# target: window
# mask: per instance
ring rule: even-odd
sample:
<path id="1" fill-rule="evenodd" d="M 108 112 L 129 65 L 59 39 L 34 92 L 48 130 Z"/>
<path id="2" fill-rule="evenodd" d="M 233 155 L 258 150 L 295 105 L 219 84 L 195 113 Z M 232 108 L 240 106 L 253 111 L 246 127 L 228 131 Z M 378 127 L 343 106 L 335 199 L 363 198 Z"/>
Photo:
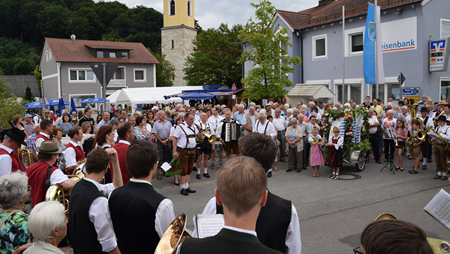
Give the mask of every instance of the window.
<path id="1" fill-rule="evenodd" d="M 319 35 L 321 36 L 316 36 L 312 38 L 313 42 L 312 44 L 313 48 L 312 50 L 313 52 L 313 60 L 318 60 L 327 59 L 327 42 L 326 44 L 327 35 Z"/>
<path id="2" fill-rule="evenodd" d="M 175 14 L 175 9 L 176 3 L 175 5 L 175 0 L 170 0 L 170 9 L 169 16 L 174 16 Z"/>
<path id="3" fill-rule="evenodd" d="M 128 52 L 122 52 L 121 55 L 122 55 L 122 59 L 128 59 L 129 57 L 128 56 Z"/>
<path id="4" fill-rule="evenodd" d="M 87 82 L 94 81 L 94 74 L 92 70 L 69 70 L 69 80 L 70 82 L 83 81 Z"/>
<path id="5" fill-rule="evenodd" d="M 118 67 L 115 73 L 114 74 L 112 79 L 121 80 L 125 79 L 125 71 L 124 67 Z"/>
<path id="6" fill-rule="evenodd" d="M 97 51 L 97 58 L 104 58 L 104 52 L 102 51 Z"/>
<path id="7" fill-rule="evenodd" d="M 174 49 L 174 40 L 172 40 L 171 43 L 171 49 Z"/>
<path id="8" fill-rule="evenodd" d="M 134 69 L 134 81 L 137 82 L 146 82 L 146 69 Z"/>
<path id="9" fill-rule="evenodd" d="M 441 19 L 441 38 L 449 38 L 450 36 L 450 20 Z"/>
<path id="10" fill-rule="evenodd" d="M 350 45 L 351 53 L 358 53 L 363 52 L 363 34 L 361 33 L 357 34 L 350 35 L 350 39 L 351 43 Z"/>
<path id="11" fill-rule="evenodd" d="M 187 5 L 187 15 L 191 17 L 191 4 L 190 0 L 188 0 Z"/>
<path id="12" fill-rule="evenodd" d="M 286 54 L 283 56 L 288 56 L 288 45 L 285 43 L 281 42 L 280 45 L 281 43 L 281 49 L 286 51 Z M 287 66 L 287 60 L 283 58 L 282 58 L 281 62 L 282 66 Z"/>
<path id="13" fill-rule="evenodd" d="M 109 58 L 116 58 L 116 52 L 109 52 Z"/>
<path id="14" fill-rule="evenodd" d="M 440 99 L 442 100 L 446 100 L 449 104 L 450 102 L 450 79 L 448 78 L 442 78 L 440 82 L 441 88 Z"/>

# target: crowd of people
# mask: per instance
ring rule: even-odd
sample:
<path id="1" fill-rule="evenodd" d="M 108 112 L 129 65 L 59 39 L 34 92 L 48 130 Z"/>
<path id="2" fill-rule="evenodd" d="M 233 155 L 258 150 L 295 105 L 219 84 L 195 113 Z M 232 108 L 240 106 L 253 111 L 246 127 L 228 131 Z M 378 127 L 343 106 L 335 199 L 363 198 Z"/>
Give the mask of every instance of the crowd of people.
<path id="1" fill-rule="evenodd" d="M 151 183 L 154 178 L 161 180 L 163 176 L 175 178 L 173 183 L 180 187 L 180 194 L 186 196 L 196 193 L 190 186 L 192 172 L 196 179 L 210 178 L 208 170 L 219 169 L 214 197 L 206 204 L 203 214 L 224 214 L 225 226 L 217 236 L 204 239 L 187 239 L 178 249 L 178 253 L 228 253 L 232 251 L 241 253 L 301 253 L 300 227 L 297 212 L 292 202 L 267 191 L 267 178 L 278 170 L 277 163 L 287 163 L 287 172 L 301 172 L 310 167 L 312 177 L 320 177 L 320 167 L 324 165 L 332 169 L 331 179 L 337 180 L 343 164 L 342 146 L 344 141 L 337 127 L 333 128 L 331 137 L 324 137 L 324 112 L 334 109 L 369 107 L 369 130 L 372 148 L 366 159 L 381 163 L 383 151 L 386 163 L 397 157 L 398 169 L 403 170 L 403 156 L 414 160 L 414 168 L 408 172 L 417 174 L 422 159 L 422 170 L 426 170 L 434 149 L 437 167 L 436 179 L 447 180 L 447 151 L 432 148 L 437 141 L 450 140 L 447 128 L 450 123 L 450 106 L 444 101 L 434 104 L 424 95 L 419 103 L 409 100 L 394 102 L 392 97 L 385 105 L 378 99 L 366 98 L 365 104 L 357 105 L 351 100 L 345 103 L 330 101 L 326 103 L 311 101 L 306 104 L 299 102 L 294 106 L 286 103 L 270 102 L 264 106 L 242 103 L 232 107 L 199 104 L 195 107 L 187 107 L 181 104 L 149 107 L 145 113 L 138 111 L 128 114 L 127 109 L 114 108 L 113 112 L 104 112 L 94 121 L 91 108 L 84 109 L 82 117 L 65 112 L 59 117 L 52 116 L 52 111 L 45 109 L 42 117 L 37 109 L 34 115 L 14 116 L 12 128 L 1 132 L 0 159 L 0 231 L 4 237 L 0 238 L 0 253 L 67 253 L 71 247 L 77 253 L 151 253 L 170 224 L 175 218 L 172 201 L 157 193 Z M 384 235 L 369 224 L 361 238 L 361 253 L 429 253 L 425 243 L 420 252 L 390 252 L 377 250 L 377 239 L 370 234 Z M 57 184 L 71 191 L 67 222 L 64 216 L 64 207 L 53 201 L 45 201 L 45 195 L 48 188 Z M 31 157 L 31 163 L 25 167 L 16 152 L 22 147 L 27 147 Z M 407 227 L 416 232 L 418 241 L 426 240 L 426 234 L 401 220 L 397 230 Z M 431 127 L 437 135 L 423 138 L 418 131 L 429 132 Z M 84 175 L 78 182 L 69 177 L 81 170 Z M 30 216 L 23 212 L 26 203 L 31 201 L 32 208 Z M 329 146 L 328 161 L 324 160 L 322 150 Z M 138 228 L 129 227 L 140 224 Z"/>

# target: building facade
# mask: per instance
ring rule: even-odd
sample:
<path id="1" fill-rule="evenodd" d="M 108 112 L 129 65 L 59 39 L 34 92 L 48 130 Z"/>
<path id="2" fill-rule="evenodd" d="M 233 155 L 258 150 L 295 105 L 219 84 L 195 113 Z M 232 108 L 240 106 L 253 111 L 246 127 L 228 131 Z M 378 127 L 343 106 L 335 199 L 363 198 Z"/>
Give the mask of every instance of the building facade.
<path id="1" fill-rule="evenodd" d="M 403 88 L 416 88 L 420 93 L 414 96 L 428 95 L 434 102 L 446 98 L 450 103 L 450 70 L 439 72 L 429 72 L 429 39 L 450 38 L 450 1 L 444 0 L 404 0 L 400 1 L 390 0 L 378 0 L 378 4 L 381 8 L 381 28 L 383 55 L 384 61 L 385 83 L 377 85 L 365 83 L 363 72 L 363 42 L 368 4 L 366 0 L 319 0 L 317 7 L 299 12 L 276 10 L 274 26 L 286 27 L 293 46 L 288 48 L 288 54 L 292 56 L 301 56 L 302 64 L 294 67 L 296 72 L 288 74 L 289 79 L 295 84 L 326 84 L 335 94 L 334 100 L 345 102 L 351 99 L 358 103 L 364 102 L 365 97 L 378 98 L 386 102 L 391 95 L 397 101 L 406 96 L 397 79 L 401 71 L 407 79 Z M 342 5 L 345 5 L 345 29 L 343 32 L 342 17 Z M 252 63 L 246 63 L 246 70 L 251 68 Z"/>
<path id="2" fill-rule="evenodd" d="M 112 78 L 107 85 L 106 95 L 108 96 L 117 90 L 124 88 L 149 87 L 156 87 L 156 64 L 160 64 L 157 60 L 145 47 L 142 43 L 98 41 L 45 38 L 45 42 L 42 50 L 39 68 L 42 74 L 42 96 L 48 99 L 61 98 L 68 101 L 73 98 L 77 108 L 83 108 L 87 105 L 80 102 L 85 99 L 103 97 L 102 86 L 96 77 L 89 64 L 90 63 L 120 63 Z"/>
<path id="3" fill-rule="evenodd" d="M 162 41 L 161 45 L 163 54 L 165 54 L 166 58 L 175 68 L 175 73 L 174 86 L 186 86 L 187 82 L 183 79 L 185 74 L 183 70 L 186 59 L 189 55 L 193 53 L 193 42 L 196 38 L 197 32 L 195 28 L 194 9 L 194 0 L 164 0 L 164 26 L 161 30 L 161 37 Z"/>

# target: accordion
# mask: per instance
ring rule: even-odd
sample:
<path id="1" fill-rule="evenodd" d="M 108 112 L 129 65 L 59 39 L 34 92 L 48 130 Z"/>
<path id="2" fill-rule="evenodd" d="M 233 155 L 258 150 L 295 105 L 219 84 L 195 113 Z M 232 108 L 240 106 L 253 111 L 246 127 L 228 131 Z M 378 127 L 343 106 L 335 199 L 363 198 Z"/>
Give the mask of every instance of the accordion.
<path id="1" fill-rule="evenodd" d="M 225 122 L 223 125 L 224 137 L 225 138 L 223 138 L 225 142 L 238 141 L 238 140 L 241 136 L 241 125 L 235 122 L 230 122 L 232 123 Z"/>

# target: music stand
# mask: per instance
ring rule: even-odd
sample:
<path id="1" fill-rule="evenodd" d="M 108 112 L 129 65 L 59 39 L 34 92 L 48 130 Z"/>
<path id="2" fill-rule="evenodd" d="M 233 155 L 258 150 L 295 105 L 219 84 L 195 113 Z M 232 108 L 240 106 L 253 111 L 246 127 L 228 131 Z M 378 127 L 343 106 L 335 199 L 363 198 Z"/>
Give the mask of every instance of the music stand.
<path id="1" fill-rule="evenodd" d="M 394 148 L 394 155 L 392 160 L 389 159 L 387 163 L 382 167 L 384 168 L 381 168 L 380 172 L 384 170 L 384 169 L 388 169 L 388 170 L 393 172 L 394 176 L 395 175 L 395 171 L 398 170 L 394 163 L 395 151 L 395 145 Z M 393 135 L 391 129 L 387 130 L 389 131 L 391 135 L 389 136 L 393 137 Z"/>

